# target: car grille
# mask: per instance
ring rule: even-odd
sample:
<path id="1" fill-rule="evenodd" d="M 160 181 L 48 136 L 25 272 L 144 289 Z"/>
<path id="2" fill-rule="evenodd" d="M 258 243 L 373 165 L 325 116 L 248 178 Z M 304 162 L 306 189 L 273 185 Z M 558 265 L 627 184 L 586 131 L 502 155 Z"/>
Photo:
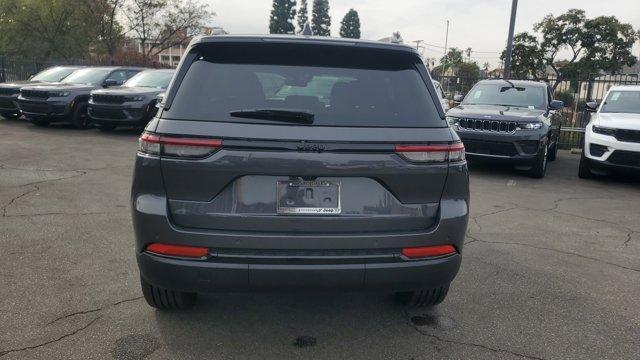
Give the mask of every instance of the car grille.
<path id="1" fill-rule="evenodd" d="M 50 96 L 48 91 L 34 90 L 22 90 L 21 93 L 22 97 L 27 98 L 42 99 L 46 99 Z"/>
<path id="2" fill-rule="evenodd" d="M 14 88 L 0 87 L 0 95 L 14 95 L 19 93 L 20 91 L 20 89 L 18 88 Z"/>
<path id="3" fill-rule="evenodd" d="M 615 137 L 618 141 L 627 142 L 640 142 L 640 130 L 635 130 L 617 129 L 615 133 Z"/>
<path id="4" fill-rule="evenodd" d="M 468 130 L 480 131 L 491 132 L 497 132 L 508 133 L 515 132 L 516 128 L 516 122 L 489 120 L 469 119 L 465 118 L 459 120 L 459 127 Z"/>
<path id="5" fill-rule="evenodd" d="M 89 111 L 89 115 L 96 118 L 109 119 L 121 120 L 127 118 L 126 114 L 122 110 L 118 109 L 108 109 L 91 107 Z"/>
<path id="6" fill-rule="evenodd" d="M 115 95 L 97 94 L 93 94 L 92 97 L 94 103 L 101 103 L 116 104 L 120 104 L 124 102 L 124 96 L 120 95 Z"/>
<path id="7" fill-rule="evenodd" d="M 28 113 L 45 114 L 49 113 L 49 109 L 47 104 L 34 103 L 26 102 L 21 102 L 20 104 L 20 108 L 23 112 Z"/>
<path id="8" fill-rule="evenodd" d="M 464 145 L 466 153 L 476 154 L 480 154 L 502 156 L 507 156 L 509 157 L 517 155 L 518 153 L 513 143 L 495 142 L 484 141 L 474 140 L 463 140 Z"/>
<path id="9" fill-rule="evenodd" d="M 608 161 L 613 164 L 627 166 L 640 167 L 640 152 L 624 151 L 620 150 L 616 150 L 609 156 Z"/>

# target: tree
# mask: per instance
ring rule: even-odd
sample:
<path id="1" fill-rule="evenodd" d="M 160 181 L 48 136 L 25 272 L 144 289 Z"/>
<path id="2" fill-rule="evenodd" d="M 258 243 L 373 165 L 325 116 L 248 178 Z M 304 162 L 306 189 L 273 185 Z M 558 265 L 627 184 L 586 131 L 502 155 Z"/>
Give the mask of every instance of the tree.
<path id="1" fill-rule="evenodd" d="M 71 0 L 52 0 L 48 1 L 34 0 L 14 0 L 0 2 L 0 50 L 5 53 L 28 57 L 53 58 L 68 60 L 75 58 L 85 57 L 92 49 L 92 45 L 97 42 L 95 31 L 91 22 L 84 18 L 77 1 Z"/>
<path id="2" fill-rule="evenodd" d="M 460 77 L 467 78 L 475 79 L 479 77 L 480 69 L 476 62 L 462 62 L 457 66 L 456 75 Z"/>
<path id="3" fill-rule="evenodd" d="M 314 0 L 312 10 L 312 26 L 315 35 L 322 36 L 330 36 L 331 19 L 329 15 L 329 5 L 328 0 Z"/>
<path id="4" fill-rule="evenodd" d="M 511 65 L 512 78 L 521 79 L 531 78 L 538 80 L 544 76 L 545 68 L 545 63 L 544 54 L 536 37 L 526 32 L 518 33 L 514 38 Z M 503 60 L 506 58 L 506 48 L 499 59 Z"/>
<path id="5" fill-rule="evenodd" d="M 95 26 L 97 38 L 102 48 L 112 59 L 124 39 L 123 28 L 117 19 L 125 0 L 83 0 L 81 4 L 81 8 L 86 18 Z"/>
<path id="6" fill-rule="evenodd" d="M 270 16 L 270 21 L 269 28 L 271 34 L 295 34 L 295 27 L 293 23 L 296 13 L 296 0 L 274 0 Z"/>
<path id="7" fill-rule="evenodd" d="M 201 33 L 204 25 L 214 14 L 208 10 L 208 7 L 195 0 L 130 0 L 126 13 L 129 28 L 141 45 L 143 55 L 147 60 L 158 55 L 162 51 L 188 42 L 192 37 Z"/>
<path id="8" fill-rule="evenodd" d="M 297 22 L 299 30 L 299 32 L 303 30 L 305 25 L 308 21 L 308 7 L 307 0 L 301 0 L 300 4 L 297 11 Z"/>
<path id="9" fill-rule="evenodd" d="M 534 30 L 540 33 L 542 38 L 540 45 L 541 50 L 544 54 L 544 62 L 551 67 L 556 74 L 555 89 L 562 80 L 561 76 L 565 71 L 569 71 L 573 74 L 589 75 L 601 72 L 613 73 L 620 70 L 623 65 L 633 65 L 638 60 L 630 53 L 638 35 L 629 24 L 620 23 L 615 17 L 602 16 L 592 19 L 587 19 L 584 10 L 572 9 L 558 16 L 548 15 L 540 22 L 534 25 Z M 564 49 L 570 52 L 568 61 L 561 72 L 557 65 L 558 57 Z"/>
<path id="10" fill-rule="evenodd" d="M 463 61 L 463 55 L 462 51 L 456 48 L 450 48 L 445 56 L 442 57 L 440 61 L 442 68 L 441 66 L 442 75 L 445 75 L 449 69 L 456 69 Z"/>
<path id="11" fill-rule="evenodd" d="M 471 62 L 469 61 L 471 61 L 472 47 L 471 49 L 470 47 L 465 50 L 465 54 L 467 55 L 467 61 Z"/>
<path id="12" fill-rule="evenodd" d="M 344 38 L 354 38 L 359 39 L 361 35 L 360 28 L 360 21 L 359 17 L 358 12 L 351 8 L 344 17 L 341 23 L 340 36 Z"/>

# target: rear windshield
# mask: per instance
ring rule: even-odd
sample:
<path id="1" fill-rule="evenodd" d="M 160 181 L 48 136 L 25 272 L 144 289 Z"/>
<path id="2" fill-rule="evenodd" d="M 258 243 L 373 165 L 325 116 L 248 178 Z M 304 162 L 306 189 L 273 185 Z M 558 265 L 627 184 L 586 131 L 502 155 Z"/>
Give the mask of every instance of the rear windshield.
<path id="1" fill-rule="evenodd" d="M 542 86 L 514 85 L 507 82 L 502 83 L 482 83 L 475 85 L 465 98 L 462 104 L 469 105 L 499 105 L 517 107 L 524 107 L 547 110 L 546 92 L 546 88 Z"/>
<path id="2" fill-rule="evenodd" d="M 340 46 L 270 44 L 266 45 L 252 44 L 243 46 L 220 45 L 202 50 L 186 74 L 169 109 L 163 112 L 162 118 L 187 120 L 256 123 L 276 123 L 286 125 L 298 125 L 271 119 L 236 117 L 229 114 L 240 111 L 269 110 L 300 111 L 313 114 L 312 126 L 421 127 L 438 127 L 447 126 L 440 117 L 423 80 L 416 68 L 417 57 L 411 53 Z"/>

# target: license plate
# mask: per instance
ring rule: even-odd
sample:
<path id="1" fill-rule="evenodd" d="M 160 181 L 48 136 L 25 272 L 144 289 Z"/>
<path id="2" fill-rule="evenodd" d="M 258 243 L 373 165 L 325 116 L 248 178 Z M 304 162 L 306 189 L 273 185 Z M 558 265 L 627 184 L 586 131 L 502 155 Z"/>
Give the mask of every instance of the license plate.
<path id="1" fill-rule="evenodd" d="M 278 199 L 277 206 L 277 212 L 280 214 L 300 214 L 323 215 L 335 215 L 341 213 L 340 192 L 340 183 L 324 181 L 277 181 L 277 195 Z"/>

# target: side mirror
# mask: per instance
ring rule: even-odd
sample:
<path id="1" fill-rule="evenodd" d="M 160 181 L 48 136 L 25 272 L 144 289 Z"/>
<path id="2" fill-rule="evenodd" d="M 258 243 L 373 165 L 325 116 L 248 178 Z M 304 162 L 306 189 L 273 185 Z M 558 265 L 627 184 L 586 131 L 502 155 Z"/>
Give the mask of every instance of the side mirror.
<path id="1" fill-rule="evenodd" d="M 156 96 L 156 105 L 155 105 L 158 109 L 162 109 L 164 107 L 165 93 L 161 93 Z"/>
<path id="2" fill-rule="evenodd" d="M 455 96 L 454 94 L 453 101 L 454 103 L 459 104 L 464 100 L 464 96 L 461 94 L 456 94 Z"/>
<path id="3" fill-rule="evenodd" d="M 123 83 L 115 79 L 106 79 L 104 82 L 104 87 L 108 87 L 117 86 L 122 84 Z"/>
<path id="4" fill-rule="evenodd" d="M 552 100 L 549 107 L 551 111 L 552 110 L 561 110 L 564 106 L 564 102 L 559 100 Z"/>
<path id="5" fill-rule="evenodd" d="M 585 105 L 585 110 L 589 112 L 597 112 L 598 106 L 599 108 L 599 103 L 595 102 L 587 102 Z"/>

